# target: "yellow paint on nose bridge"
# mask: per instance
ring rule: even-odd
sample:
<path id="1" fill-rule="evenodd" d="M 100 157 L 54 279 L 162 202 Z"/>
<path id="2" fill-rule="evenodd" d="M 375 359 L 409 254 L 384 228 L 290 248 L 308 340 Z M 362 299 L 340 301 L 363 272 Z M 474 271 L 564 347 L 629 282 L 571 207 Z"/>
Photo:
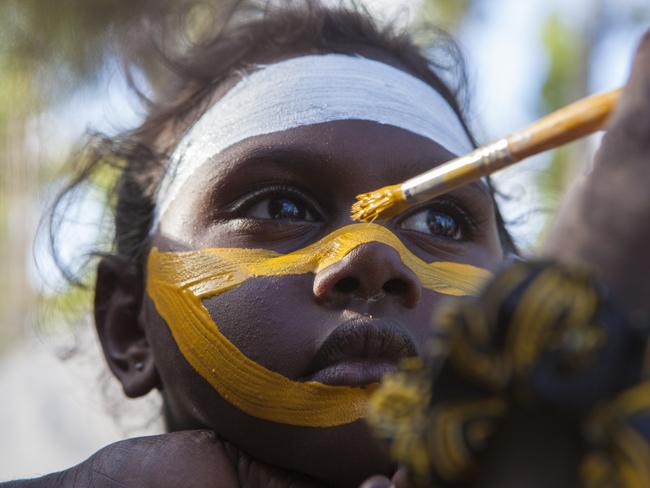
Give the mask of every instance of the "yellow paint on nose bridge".
<path id="1" fill-rule="evenodd" d="M 415 273 L 424 288 L 448 295 L 474 295 L 491 274 L 487 270 L 470 265 L 452 262 L 438 262 L 428 263 L 413 254 L 391 231 L 377 224 L 353 224 L 337 230 L 313 244 L 286 254 L 263 249 L 227 248 L 204 249 L 178 253 L 161 253 L 155 249 L 151 251 L 154 256 L 164 255 L 165 259 L 158 259 L 156 273 L 159 279 L 173 282 L 203 298 L 218 295 L 252 277 L 313 273 L 317 273 L 341 260 L 356 248 L 364 244 L 376 242 L 385 244 L 397 251 L 403 263 Z"/>
<path id="2" fill-rule="evenodd" d="M 298 250 L 285 254 L 262 249 L 218 248 L 176 253 L 152 249 L 148 261 L 147 290 L 161 316 L 167 323 L 181 351 L 192 367 L 216 389 L 222 397 L 246 413 L 259 418 L 292 425 L 326 427 L 348 423 L 365 416 L 369 389 L 327 385 L 315 382 L 296 382 L 249 359 L 220 332 L 201 300 L 228 291 L 253 277 L 316 273 L 338 262 L 360 245 L 372 242 L 382 243 L 396 250 L 402 262 L 414 272 L 423 287 L 448 295 L 474 295 L 491 274 L 487 271 L 470 265 L 448 262 L 427 263 L 410 252 L 397 236 L 384 227 L 376 224 L 354 224 L 337 230 L 317 242 Z"/>

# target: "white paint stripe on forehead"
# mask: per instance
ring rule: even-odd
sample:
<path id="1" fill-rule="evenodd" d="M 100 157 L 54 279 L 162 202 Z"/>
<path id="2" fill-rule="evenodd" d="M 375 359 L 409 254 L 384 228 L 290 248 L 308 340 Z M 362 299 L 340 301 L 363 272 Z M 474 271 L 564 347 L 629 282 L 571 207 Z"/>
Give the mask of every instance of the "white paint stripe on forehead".
<path id="1" fill-rule="evenodd" d="M 160 219 L 183 186 L 206 161 L 233 145 L 248 138 L 308 125 L 340 120 L 364 120 L 395 126 L 428 138 L 457 155 L 470 151 L 472 146 L 456 114 L 443 97 L 427 83 L 390 65 L 358 56 L 335 54 L 302 56 L 263 66 L 240 81 L 201 116 L 185 135 L 172 155 L 158 194 L 153 230 L 157 228 Z"/>

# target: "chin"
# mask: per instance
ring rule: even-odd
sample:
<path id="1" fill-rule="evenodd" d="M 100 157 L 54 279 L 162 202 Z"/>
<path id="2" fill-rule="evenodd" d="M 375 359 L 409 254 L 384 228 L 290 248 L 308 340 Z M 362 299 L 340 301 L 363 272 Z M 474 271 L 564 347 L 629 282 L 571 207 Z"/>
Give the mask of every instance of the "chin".
<path id="1" fill-rule="evenodd" d="M 356 488 L 370 476 L 378 474 L 389 476 L 395 471 L 395 463 L 391 460 L 386 448 L 375 438 L 364 420 L 360 420 L 342 426 L 323 428 L 299 427 L 270 422 L 249 416 L 231 407 L 220 410 L 219 415 L 207 420 L 206 425 L 212 428 L 227 441 L 253 458 L 267 464 L 303 474 L 338 488 Z"/>
<path id="2" fill-rule="evenodd" d="M 361 420 L 335 427 L 300 427 L 267 421 L 245 414 L 222 398 L 201 378 L 195 376 L 195 381 L 180 381 L 163 390 L 166 420 L 169 430 L 181 430 L 207 428 L 213 430 L 222 438 L 251 457 L 266 464 L 294 472 L 298 472 L 338 488 L 357 487 L 366 479 L 375 474 L 392 475 L 396 466 L 391 460 L 385 447 L 374 437 L 365 421 Z M 190 370 L 184 372 L 181 366 L 179 374 L 185 373 L 184 378 L 193 377 Z"/>

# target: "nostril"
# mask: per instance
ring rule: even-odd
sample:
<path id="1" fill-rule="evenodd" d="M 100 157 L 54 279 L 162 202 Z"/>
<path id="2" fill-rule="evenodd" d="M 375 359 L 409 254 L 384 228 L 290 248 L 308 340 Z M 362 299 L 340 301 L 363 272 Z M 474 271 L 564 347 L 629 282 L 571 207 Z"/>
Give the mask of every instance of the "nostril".
<path id="1" fill-rule="evenodd" d="M 335 284 L 334 289 L 337 293 L 345 294 L 352 293 L 360 288 L 360 281 L 353 277 L 347 277 L 340 280 Z"/>
<path id="2" fill-rule="evenodd" d="M 387 294 L 394 295 L 405 295 L 408 291 L 408 284 L 404 281 L 400 279 L 392 279 L 385 282 L 382 288 Z"/>

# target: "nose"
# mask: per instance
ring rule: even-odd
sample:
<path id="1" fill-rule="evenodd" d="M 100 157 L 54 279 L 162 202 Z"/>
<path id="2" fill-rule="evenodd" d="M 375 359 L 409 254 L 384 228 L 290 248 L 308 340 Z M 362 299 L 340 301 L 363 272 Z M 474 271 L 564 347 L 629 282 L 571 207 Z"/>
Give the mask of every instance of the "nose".
<path id="1" fill-rule="evenodd" d="M 414 308 L 419 301 L 421 294 L 421 286 L 420 281 L 413 271 L 404 265 L 399 256 L 398 252 L 385 244 L 372 242 L 360 246 L 354 249 L 341 260 L 317 273 L 314 280 L 313 291 L 314 295 L 319 302 L 335 305 L 347 303 L 352 297 L 368 301 L 395 300 L 408 308 Z"/>

